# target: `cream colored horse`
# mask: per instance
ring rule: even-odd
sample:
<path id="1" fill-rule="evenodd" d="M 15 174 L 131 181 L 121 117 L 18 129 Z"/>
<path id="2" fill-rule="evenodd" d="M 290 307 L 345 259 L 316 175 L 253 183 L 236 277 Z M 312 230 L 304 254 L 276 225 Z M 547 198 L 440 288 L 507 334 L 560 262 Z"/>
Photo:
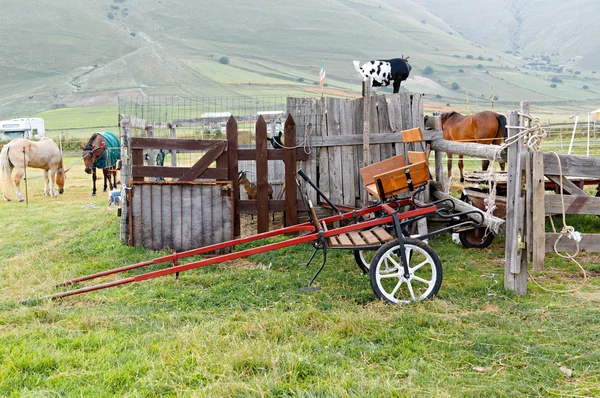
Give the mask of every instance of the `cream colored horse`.
<path id="1" fill-rule="evenodd" d="M 58 193 L 64 193 L 65 171 L 63 168 L 63 160 L 58 147 L 54 141 L 44 137 L 38 142 L 19 138 L 11 141 L 3 147 L 0 153 L 0 167 L 3 183 L 3 196 L 6 201 L 11 201 L 7 194 L 12 187 L 12 182 L 14 181 L 14 191 L 17 198 L 20 202 L 25 201 L 20 190 L 20 183 L 25 173 L 25 167 L 44 169 L 45 183 L 45 196 L 57 197 L 54 186 L 55 182 L 58 187 Z M 17 169 L 13 180 L 11 176 L 13 169 Z"/>

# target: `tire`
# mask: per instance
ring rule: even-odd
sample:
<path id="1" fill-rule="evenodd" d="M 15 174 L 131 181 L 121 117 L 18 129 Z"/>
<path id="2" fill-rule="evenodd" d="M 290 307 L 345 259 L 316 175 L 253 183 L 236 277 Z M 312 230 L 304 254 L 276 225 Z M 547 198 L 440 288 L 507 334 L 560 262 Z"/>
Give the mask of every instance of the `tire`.
<path id="1" fill-rule="evenodd" d="M 376 251 L 372 250 L 354 250 L 353 252 L 355 260 L 357 264 L 363 273 L 367 274 L 369 272 L 369 268 Z"/>
<path id="2" fill-rule="evenodd" d="M 411 238 L 404 238 L 404 243 L 410 276 L 404 279 L 400 256 L 396 253 L 399 249 L 399 242 L 395 240 L 384 245 L 377 251 L 369 268 L 370 282 L 375 295 L 386 302 L 396 304 L 423 300 L 431 298 L 439 291 L 442 281 L 442 266 L 437 254 L 424 242 Z"/>
<path id="3" fill-rule="evenodd" d="M 488 231 L 486 235 L 486 229 L 487 228 L 483 227 L 473 229 L 459 232 L 459 238 L 462 245 L 467 248 L 472 248 L 481 249 L 486 248 L 491 245 L 494 238 L 494 234 Z"/>

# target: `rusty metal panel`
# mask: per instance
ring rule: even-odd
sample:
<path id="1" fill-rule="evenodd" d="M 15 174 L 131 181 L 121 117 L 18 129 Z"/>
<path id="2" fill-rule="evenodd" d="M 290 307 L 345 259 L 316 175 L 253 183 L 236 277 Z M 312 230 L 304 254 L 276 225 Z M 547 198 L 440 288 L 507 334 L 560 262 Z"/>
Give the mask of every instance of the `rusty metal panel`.
<path id="1" fill-rule="evenodd" d="M 233 239 L 233 195 L 231 182 L 227 181 L 217 182 L 134 182 L 132 186 L 130 211 L 131 239 L 130 244 L 154 250 L 169 248 L 179 252 Z"/>

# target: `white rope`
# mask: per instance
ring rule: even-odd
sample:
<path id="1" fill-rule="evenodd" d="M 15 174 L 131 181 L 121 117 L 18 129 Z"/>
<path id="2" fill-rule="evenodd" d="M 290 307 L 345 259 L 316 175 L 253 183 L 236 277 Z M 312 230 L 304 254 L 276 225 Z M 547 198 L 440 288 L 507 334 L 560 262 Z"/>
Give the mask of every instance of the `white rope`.
<path id="1" fill-rule="evenodd" d="M 542 287 L 528 271 L 528 274 L 531 280 L 541 289 L 548 292 L 557 293 L 572 293 L 577 291 L 584 287 L 589 279 L 586 271 L 580 263 L 575 258 L 578 254 L 580 250 L 579 242 L 581 241 L 581 234 L 575 230 L 574 226 L 569 226 L 566 222 L 566 213 L 565 209 L 563 188 L 562 177 L 563 179 L 562 168 L 560 158 L 556 152 L 550 152 L 554 154 L 557 159 L 559 167 L 560 187 L 560 194 L 562 209 L 562 215 L 563 227 L 559 235 L 554 243 L 553 248 L 556 254 L 564 259 L 573 261 L 581 270 L 583 274 L 583 282 L 576 288 L 565 290 L 555 290 Z M 574 240 L 576 245 L 576 250 L 574 254 L 562 254 L 558 251 L 557 244 L 564 236 Z M 549 216 L 553 231 L 556 233 L 556 229 L 552 217 Z"/>

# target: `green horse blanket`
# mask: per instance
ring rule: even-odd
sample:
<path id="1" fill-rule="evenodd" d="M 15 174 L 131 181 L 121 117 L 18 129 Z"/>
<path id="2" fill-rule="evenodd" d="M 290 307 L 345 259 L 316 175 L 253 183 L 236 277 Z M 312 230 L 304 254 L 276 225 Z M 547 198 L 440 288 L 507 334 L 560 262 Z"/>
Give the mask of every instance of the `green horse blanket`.
<path id="1" fill-rule="evenodd" d="M 94 162 L 92 167 L 94 167 L 102 169 L 115 166 L 118 159 L 120 159 L 120 143 L 116 135 L 110 131 L 107 131 L 99 133 L 104 139 L 106 144 L 106 151 L 98 158 Z"/>

